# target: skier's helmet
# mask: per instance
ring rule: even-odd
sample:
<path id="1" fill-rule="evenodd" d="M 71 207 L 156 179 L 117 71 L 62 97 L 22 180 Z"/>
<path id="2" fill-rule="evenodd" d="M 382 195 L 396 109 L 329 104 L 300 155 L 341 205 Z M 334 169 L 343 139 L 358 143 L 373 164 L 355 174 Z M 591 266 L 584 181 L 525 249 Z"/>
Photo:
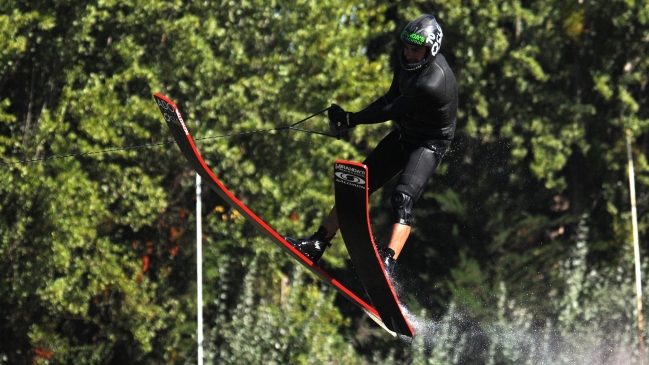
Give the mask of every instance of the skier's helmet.
<path id="1" fill-rule="evenodd" d="M 403 68 L 407 70 L 415 70 L 427 64 L 432 58 L 436 56 L 440 49 L 443 33 L 441 28 L 433 15 L 425 14 L 407 24 L 400 36 L 402 42 L 418 46 L 425 46 L 428 50 L 427 54 L 420 62 L 414 63 L 407 63 L 405 56 L 401 55 L 401 63 Z"/>

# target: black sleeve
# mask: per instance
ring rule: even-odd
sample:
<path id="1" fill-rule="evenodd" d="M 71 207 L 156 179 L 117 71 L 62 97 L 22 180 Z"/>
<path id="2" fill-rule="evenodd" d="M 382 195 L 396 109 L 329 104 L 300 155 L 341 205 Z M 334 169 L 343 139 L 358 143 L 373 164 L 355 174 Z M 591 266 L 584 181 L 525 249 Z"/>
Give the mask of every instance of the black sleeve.
<path id="1" fill-rule="evenodd" d="M 359 112 L 350 114 L 350 118 L 354 124 L 370 124 L 384 122 L 393 119 L 389 111 L 392 107 L 393 103 L 400 98 L 399 86 L 398 81 L 400 68 L 394 73 L 391 85 L 387 93 L 373 102 L 368 106 Z M 385 118 L 382 117 L 386 112 L 387 110 L 389 115 Z"/>
<path id="2" fill-rule="evenodd" d="M 384 122 L 390 120 L 397 120 L 408 113 L 409 111 L 416 110 L 419 105 L 425 100 L 425 93 L 420 90 L 414 89 L 406 93 L 397 97 L 391 102 L 385 101 L 383 105 L 377 105 L 371 109 L 367 108 L 357 113 L 350 114 L 350 120 L 355 124 L 371 124 Z M 387 99 L 385 95 L 383 99 Z"/>
<path id="3" fill-rule="evenodd" d="M 380 109 L 388 105 L 388 103 L 385 98 L 385 95 L 380 97 L 373 102 L 368 106 L 359 112 L 357 113 L 364 112 L 370 110 Z"/>

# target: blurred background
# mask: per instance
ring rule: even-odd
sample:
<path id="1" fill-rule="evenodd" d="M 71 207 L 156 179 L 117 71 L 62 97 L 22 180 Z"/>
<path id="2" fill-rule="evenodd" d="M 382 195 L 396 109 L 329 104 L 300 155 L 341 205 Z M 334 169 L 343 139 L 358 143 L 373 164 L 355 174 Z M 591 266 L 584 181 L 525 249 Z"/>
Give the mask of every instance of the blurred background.
<path id="1" fill-rule="evenodd" d="M 344 0 L 254 1 L 0 0 L 0 364 L 188 364 L 197 363 L 195 175 L 174 143 L 151 95 L 159 92 L 177 102 L 195 139 L 284 126 L 336 103 L 355 112 L 387 92 L 400 50 L 399 34 L 407 22 L 426 12 L 435 15 L 444 32 L 441 50 L 456 74 L 459 86 L 458 130 L 453 144 L 416 207 L 413 233 L 400 258 L 400 290 L 419 333 L 413 342 L 394 338 L 272 244 L 204 185 L 202 194 L 205 363 L 216 364 L 640 364 L 644 334 L 638 330 L 627 148 L 628 129 L 634 168 L 642 273 L 647 277 L 649 175 L 648 154 L 649 1 L 578 0 L 350 1 Z M 282 235 L 301 236 L 312 234 L 333 203 L 332 164 L 337 159 L 360 161 L 393 126 L 385 124 L 356 127 L 346 141 L 292 131 L 247 134 L 199 141 L 197 146 L 207 163 L 230 190 Z M 325 256 L 323 268 L 353 285 L 354 273 L 339 235 Z M 387 242 L 390 186 L 372 196 L 371 220 L 379 244 Z M 318 131 L 328 128 L 324 115 L 301 125 Z"/>

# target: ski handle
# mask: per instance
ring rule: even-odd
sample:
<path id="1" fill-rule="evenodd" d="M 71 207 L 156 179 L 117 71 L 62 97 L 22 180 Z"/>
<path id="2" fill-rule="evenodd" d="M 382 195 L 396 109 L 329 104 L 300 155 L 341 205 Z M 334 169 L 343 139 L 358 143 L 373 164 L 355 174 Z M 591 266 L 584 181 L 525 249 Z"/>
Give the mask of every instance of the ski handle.
<path id="1" fill-rule="evenodd" d="M 336 135 L 328 133 L 314 131 L 295 127 L 296 126 L 310 119 L 323 113 L 328 111 L 332 107 L 328 107 L 324 109 L 305 118 L 299 121 L 287 126 L 281 127 L 276 128 L 275 130 L 286 130 L 284 129 L 300 131 L 308 133 L 326 136 L 331 137 L 336 137 L 339 141 L 343 137 L 347 136 L 348 132 L 347 130 L 343 132 L 336 134 Z"/>

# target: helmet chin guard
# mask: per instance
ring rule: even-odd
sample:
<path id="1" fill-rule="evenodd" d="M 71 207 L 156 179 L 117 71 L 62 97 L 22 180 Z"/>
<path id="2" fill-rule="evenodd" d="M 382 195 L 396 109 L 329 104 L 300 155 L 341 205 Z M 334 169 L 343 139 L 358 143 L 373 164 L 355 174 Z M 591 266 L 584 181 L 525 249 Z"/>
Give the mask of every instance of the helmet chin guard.
<path id="1" fill-rule="evenodd" d="M 401 55 L 401 64 L 404 69 L 409 71 L 416 70 L 428 64 L 433 57 L 439 52 L 443 35 L 441 27 L 437 22 L 434 16 L 429 14 L 425 14 L 407 24 L 402 32 L 400 38 L 402 42 L 418 46 L 422 46 L 427 48 L 426 56 L 420 61 L 415 63 L 408 63 L 404 55 Z"/>
<path id="2" fill-rule="evenodd" d="M 408 62 L 404 55 L 402 54 L 400 59 L 401 65 L 404 70 L 410 71 L 414 71 L 423 67 L 429 63 L 429 62 L 432 58 L 429 52 L 427 52 L 426 55 L 421 61 L 413 63 L 408 63 Z"/>

